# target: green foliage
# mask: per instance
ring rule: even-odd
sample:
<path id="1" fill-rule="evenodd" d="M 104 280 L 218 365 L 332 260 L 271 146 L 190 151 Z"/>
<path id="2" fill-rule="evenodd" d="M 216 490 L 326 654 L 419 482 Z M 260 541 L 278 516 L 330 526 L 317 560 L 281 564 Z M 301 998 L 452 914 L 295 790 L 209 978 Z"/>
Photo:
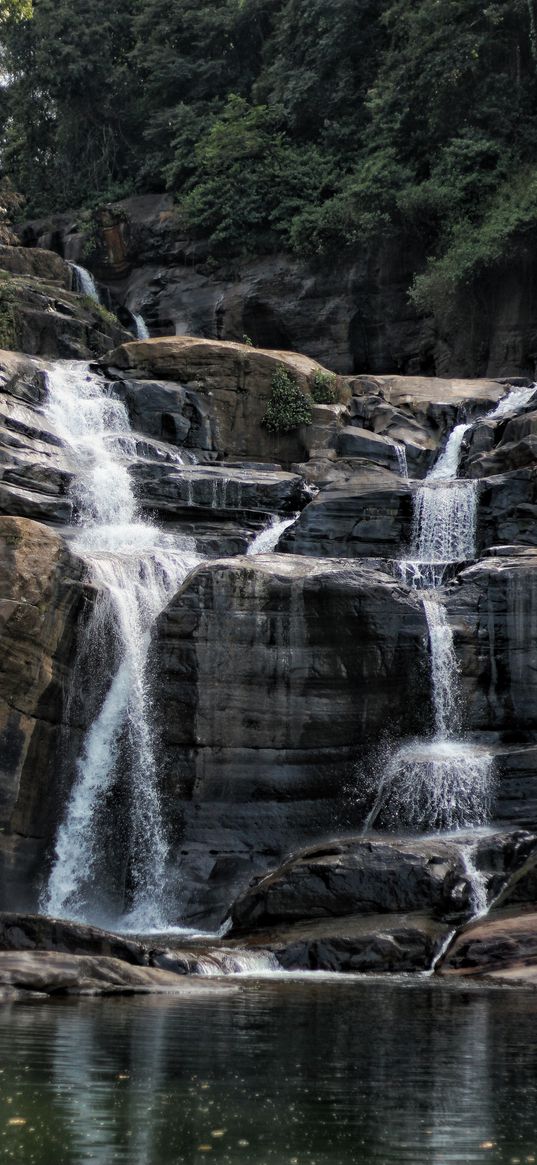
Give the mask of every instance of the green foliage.
<path id="1" fill-rule="evenodd" d="M 337 400 L 336 385 L 336 374 L 318 369 L 315 373 L 311 389 L 311 394 L 314 401 L 319 404 L 332 404 Z"/>
<path id="2" fill-rule="evenodd" d="M 271 393 L 263 419 L 262 423 L 270 432 L 277 433 L 288 432 L 295 429 L 302 424 L 307 425 L 311 424 L 312 414 L 311 406 L 307 398 L 300 390 L 296 382 L 282 365 L 273 373 Z"/>
<path id="3" fill-rule="evenodd" d="M 119 327 L 118 320 L 114 313 L 109 310 L 90 296 L 82 295 L 80 299 L 82 306 L 100 317 L 103 323 L 110 327 Z"/>
<path id="4" fill-rule="evenodd" d="M 16 311 L 16 303 L 17 299 L 16 286 L 9 277 L 0 281 L 0 349 L 16 349 L 18 345 L 18 335 Z"/>
<path id="5" fill-rule="evenodd" d="M 3 171 L 27 198 L 28 213 L 101 205 L 137 192 L 170 190 L 175 196 L 178 225 L 191 236 L 207 239 L 213 259 L 289 249 L 308 259 L 336 262 L 344 250 L 362 258 L 389 238 L 407 253 L 420 255 L 411 297 L 419 310 L 441 312 L 461 287 L 537 235 L 533 189 L 537 155 L 537 0 L 330 0 L 165 0 L 114 0 L 38 0 L 6 0 L 0 5 L 2 93 L 0 107 Z M 91 228 L 86 234 L 88 253 L 98 242 Z"/>

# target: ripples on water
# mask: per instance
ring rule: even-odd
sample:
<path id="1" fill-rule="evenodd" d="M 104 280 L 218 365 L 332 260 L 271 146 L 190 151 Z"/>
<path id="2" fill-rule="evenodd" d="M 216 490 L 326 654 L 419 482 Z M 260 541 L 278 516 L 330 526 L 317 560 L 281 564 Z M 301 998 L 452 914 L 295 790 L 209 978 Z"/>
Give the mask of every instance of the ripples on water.
<path id="1" fill-rule="evenodd" d="M 206 1161 L 229 1165 L 364 1165 L 533 1162 L 537 1157 L 537 1047 L 533 1039 L 537 998 L 533 993 L 432 984 L 410 980 L 387 984 L 372 980 L 351 983 L 252 981 L 227 998 L 148 997 L 77 1000 L 15 1005 L 0 1010 L 1 1099 L 0 1112 L 0 1158 L 32 1165 L 69 1165 L 123 1163 L 130 1165 L 194 1165 Z"/>

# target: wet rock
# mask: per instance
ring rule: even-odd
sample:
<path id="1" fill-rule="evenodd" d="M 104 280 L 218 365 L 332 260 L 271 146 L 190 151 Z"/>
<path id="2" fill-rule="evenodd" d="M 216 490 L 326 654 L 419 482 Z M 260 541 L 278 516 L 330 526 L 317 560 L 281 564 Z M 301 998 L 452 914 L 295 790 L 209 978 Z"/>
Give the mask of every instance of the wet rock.
<path id="1" fill-rule="evenodd" d="M 274 952 L 279 964 L 286 970 L 303 970 L 340 972 L 387 973 L 424 972 L 430 968 L 436 953 L 450 930 L 446 925 L 423 914 L 410 913 L 406 914 L 360 915 L 332 919 L 312 920 L 260 931 L 248 936 L 248 944 L 255 949 L 257 943 Z"/>
<path id="2" fill-rule="evenodd" d="M 281 550 L 288 553 L 315 557 L 368 558 L 381 558 L 396 559 L 401 556 L 411 537 L 413 508 L 411 485 L 396 474 L 362 461 L 361 468 L 355 467 L 354 472 L 340 479 L 334 474 L 335 480 L 330 481 L 302 512 L 296 524 L 288 530 L 281 543 Z"/>
<path id="3" fill-rule="evenodd" d="M 294 846 L 328 833 L 343 814 L 358 812 L 344 791 L 351 787 L 356 760 L 376 746 L 388 723 L 393 734 L 421 726 L 429 708 L 426 628 L 421 602 L 388 576 L 360 564 L 268 554 L 252 559 L 217 561 L 197 569 L 159 619 L 155 644 L 156 698 L 161 714 L 169 810 L 177 824 L 182 911 L 198 921 L 209 907 L 213 921 L 221 921 L 234 891 L 257 869 L 273 864 Z"/>
<path id="4" fill-rule="evenodd" d="M 171 463 L 160 463 L 143 460 L 132 465 L 132 474 L 137 486 L 137 492 L 144 508 L 168 518 L 194 511 L 203 511 L 214 520 L 224 516 L 259 510 L 266 514 L 292 514 L 303 507 L 310 497 L 300 476 L 277 470 L 251 469 L 218 465 L 182 466 Z"/>
<path id="5" fill-rule="evenodd" d="M 18 912 L 2 912 L 0 916 L 0 951 L 53 951 L 67 954 L 101 956 L 111 957 L 133 965 L 141 966 L 149 964 L 149 955 L 147 946 L 135 940 L 89 925 L 72 921 Z"/>
<path id="6" fill-rule="evenodd" d="M 487 558 L 462 572 L 447 593 L 447 608 L 455 633 L 455 645 L 461 665 L 461 684 L 466 715 L 466 726 L 474 731 L 533 732 L 537 729 L 537 681 L 533 664 L 537 647 L 537 551 L 530 550 L 513 555 L 507 553 Z M 532 743 L 528 738 L 518 736 L 518 742 Z"/>
<path id="7" fill-rule="evenodd" d="M 443 975 L 482 975 L 498 971 L 502 972 L 534 964 L 537 971 L 537 915 L 531 909 L 521 914 L 512 909 L 498 911 L 483 919 L 469 925 L 457 935 L 437 969 Z"/>
<path id="8" fill-rule="evenodd" d="M 203 979 L 187 982 L 180 976 L 158 968 L 134 966 L 115 958 L 44 951 L 0 951 L 0 989 L 22 989 L 46 994 L 93 995 L 107 994 L 176 992 L 185 995 L 234 990 L 234 984 L 215 984 Z"/>
<path id="9" fill-rule="evenodd" d="M 399 838 L 363 836 L 338 840 L 324 846 L 316 846 L 290 858 L 279 868 L 252 885 L 233 905 L 232 916 L 234 929 L 241 933 L 261 928 L 326 917 L 390 913 L 427 912 L 444 921 L 460 921 L 475 909 L 475 878 L 481 878 L 486 897 L 495 898 L 501 889 L 537 850 L 537 836 L 533 833 L 517 831 L 476 838 L 462 833 L 451 837 Z M 468 866 L 468 853 L 472 853 L 472 866 Z"/>

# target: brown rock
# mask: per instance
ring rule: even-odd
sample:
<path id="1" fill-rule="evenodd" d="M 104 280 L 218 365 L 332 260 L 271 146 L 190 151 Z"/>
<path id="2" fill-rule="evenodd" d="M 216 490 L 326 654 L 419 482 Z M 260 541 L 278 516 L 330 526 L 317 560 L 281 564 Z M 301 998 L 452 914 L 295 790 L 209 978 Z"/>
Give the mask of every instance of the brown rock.
<path id="1" fill-rule="evenodd" d="M 257 349 L 245 344 L 200 339 L 189 336 L 176 336 L 123 344 L 107 357 L 107 365 L 130 372 L 132 376 L 176 381 L 200 394 L 210 394 L 218 433 L 217 443 L 224 457 L 246 457 L 288 463 L 302 459 L 306 450 L 304 433 L 297 430 L 287 434 L 272 434 L 261 424 L 270 394 L 273 374 L 281 365 L 293 377 L 301 390 L 307 394 L 315 373 L 322 368 L 317 362 L 299 353 Z M 330 426 L 335 422 L 330 413 Z"/>
<path id="2" fill-rule="evenodd" d="M 25 518 L 1 517 L 0 522 L 0 758 L 0 869 L 4 860 L 1 898 L 8 905 L 13 882 L 28 878 L 29 870 L 17 872 L 21 846 L 32 865 L 49 838 L 58 790 L 57 773 L 61 727 L 74 659 L 74 637 L 84 601 L 83 563 L 70 552 L 62 538 L 55 531 Z"/>
<path id="3" fill-rule="evenodd" d="M 132 966 L 118 959 L 104 956 L 75 955 L 56 952 L 0 952 L 0 990 L 8 988 L 22 989 L 50 994 L 92 994 L 150 992 L 177 992 L 185 995 L 215 991 L 215 985 L 203 979 L 187 980 L 182 976 L 158 968 Z M 217 984 L 216 991 L 226 991 L 237 989 L 233 984 Z"/>

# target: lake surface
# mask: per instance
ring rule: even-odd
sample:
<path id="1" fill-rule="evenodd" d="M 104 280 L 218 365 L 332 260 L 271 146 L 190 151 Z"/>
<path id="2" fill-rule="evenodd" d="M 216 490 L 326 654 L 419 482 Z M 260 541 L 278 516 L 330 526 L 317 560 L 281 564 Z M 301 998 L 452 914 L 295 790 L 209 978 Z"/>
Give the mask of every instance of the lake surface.
<path id="1" fill-rule="evenodd" d="M 421 980 L 327 980 L 240 980 L 240 990 L 223 997 L 189 998 L 149 996 L 62 1000 L 0 1007 L 0 1160 L 51 1165 L 128 1163 L 132 1165 L 190 1165 L 208 1161 L 225 1165 L 377 1165 L 485 1162 L 526 1163 L 537 1161 L 537 993 L 445 985 Z"/>

